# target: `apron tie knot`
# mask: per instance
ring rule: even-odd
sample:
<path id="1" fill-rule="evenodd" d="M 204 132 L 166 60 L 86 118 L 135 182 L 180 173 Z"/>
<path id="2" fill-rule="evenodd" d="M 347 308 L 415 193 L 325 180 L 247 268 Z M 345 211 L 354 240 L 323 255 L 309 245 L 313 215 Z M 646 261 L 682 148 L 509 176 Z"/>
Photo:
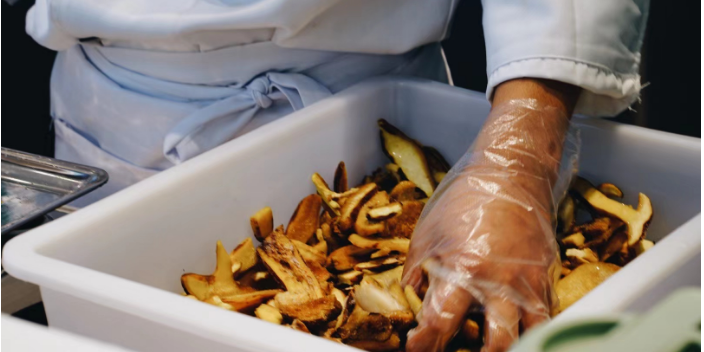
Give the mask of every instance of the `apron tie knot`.
<path id="1" fill-rule="evenodd" d="M 271 82 L 266 76 L 262 76 L 255 79 L 249 84 L 246 87 L 250 94 L 255 104 L 260 108 L 265 109 L 271 106 L 273 102 L 271 98 L 268 96 L 271 92 Z"/>

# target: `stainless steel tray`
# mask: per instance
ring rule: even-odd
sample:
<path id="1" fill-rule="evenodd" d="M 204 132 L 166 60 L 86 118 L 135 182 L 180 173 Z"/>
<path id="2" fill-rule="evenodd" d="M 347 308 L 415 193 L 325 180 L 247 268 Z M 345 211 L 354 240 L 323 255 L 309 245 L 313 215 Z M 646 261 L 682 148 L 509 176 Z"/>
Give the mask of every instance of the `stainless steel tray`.
<path id="1" fill-rule="evenodd" d="M 37 217 L 53 210 L 83 195 L 92 191 L 106 183 L 108 179 L 108 175 L 104 170 L 18 151 L 2 147 L 1 154 L 2 165 L 1 169 L 2 205 L 2 230 L 3 234 Z"/>

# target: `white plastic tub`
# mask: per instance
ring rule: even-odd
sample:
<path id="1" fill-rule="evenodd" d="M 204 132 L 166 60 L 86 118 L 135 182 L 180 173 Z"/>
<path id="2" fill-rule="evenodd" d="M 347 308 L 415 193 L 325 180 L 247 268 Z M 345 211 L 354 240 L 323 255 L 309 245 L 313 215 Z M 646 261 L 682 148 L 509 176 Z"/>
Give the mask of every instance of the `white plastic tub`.
<path id="1" fill-rule="evenodd" d="M 2 326 L 2 337 L 1 348 L 7 352 L 34 352 L 38 351 L 47 352 L 129 352 L 131 351 L 117 346 L 108 344 L 54 328 L 48 328 L 44 326 L 19 319 L 3 313 L 0 319 Z"/>
<path id="2" fill-rule="evenodd" d="M 143 351 L 345 351 L 351 348 L 181 297 L 180 276 L 184 271 L 206 273 L 213 270 L 215 242 L 220 239 L 229 249 L 251 234 L 248 217 L 263 206 L 272 206 L 276 223 L 286 223 L 300 198 L 315 191 L 309 177 L 316 171 L 329 180 L 339 160 L 346 161 L 352 183 L 385 162 L 378 139 L 376 120 L 382 116 L 422 142 L 436 147 L 453 162 L 469 147 L 490 109 L 482 94 L 420 80 L 383 79 L 361 85 L 291 115 L 86 208 L 16 238 L 6 245 L 3 265 L 13 276 L 40 285 L 50 325 Z M 679 269 L 688 261 L 697 260 L 700 252 L 699 221 L 672 232 L 700 213 L 700 140 L 597 120 L 583 122 L 583 174 L 594 182 L 609 181 L 620 185 L 632 203 L 639 190 L 650 195 L 656 212 L 648 237 L 657 241 L 669 236 L 590 295 L 588 312 L 618 309 L 632 303 L 639 297 L 638 289 L 654 286 L 665 277 L 683 276 L 674 284 L 699 284 L 699 277 Z M 581 310 L 578 302 L 565 316 Z"/>

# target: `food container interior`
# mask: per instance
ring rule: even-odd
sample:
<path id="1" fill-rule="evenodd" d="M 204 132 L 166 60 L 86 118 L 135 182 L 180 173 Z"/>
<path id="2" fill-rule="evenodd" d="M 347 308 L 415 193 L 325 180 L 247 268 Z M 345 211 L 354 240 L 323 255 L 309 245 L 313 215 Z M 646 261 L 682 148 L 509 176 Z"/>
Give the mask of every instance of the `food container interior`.
<path id="1" fill-rule="evenodd" d="M 384 78 L 365 83 L 274 122 L 95 204 L 14 239 L 4 249 L 4 266 L 14 276 L 40 285 L 44 295 L 56 293 L 135 316 L 208 339 L 217 339 L 224 345 L 241 346 L 237 340 L 248 334 L 232 335 L 209 331 L 214 319 L 247 329 L 271 326 L 273 333 L 300 339 L 303 346 L 348 349 L 326 341 L 319 344 L 311 337 L 250 318 L 179 297 L 182 291 L 179 278 L 184 272 L 211 273 L 215 264 L 215 242 L 220 239 L 228 250 L 252 234 L 248 218 L 261 207 L 270 206 L 273 210 L 275 225 L 286 224 L 301 198 L 316 191 L 309 177 L 316 171 L 329 181 L 339 160 L 346 162 L 350 183 L 361 182 L 363 175 L 388 162 L 381 150 L 376 120 L 383 117 L 423 144 L 436 147 L 451 163 L 457 161 L 468 148 L 480 129 L 490 109 L 483 94 L 421 80 Z M 656 243 L 700 212 L 700 140 L 603 121 L 574 118 L 581 130 L 582 145 L 580 174 L 593 182 L 611 182 L 621 187 L 626 195 L 625 202 L 636 206 L 638 192 L 646 193 L 651 198 L 655 213 L 647 236 Z M 142 350 L 159 350 L 170 344 L 158 341 L 164 334 L 141 334 L 129 341 L 117 332 L 80 323 L 90 315 L 90 310 L 73 310 L 60 308 L 61 299 L 46 301 L 49 323 Z M 638 261 L 659 260 L 647 252 Z M 295 350 L 300 348 L 282 345 L 277 350 Z M 271 348 L 275 343 L 262 344 L 258 348 Z"/>

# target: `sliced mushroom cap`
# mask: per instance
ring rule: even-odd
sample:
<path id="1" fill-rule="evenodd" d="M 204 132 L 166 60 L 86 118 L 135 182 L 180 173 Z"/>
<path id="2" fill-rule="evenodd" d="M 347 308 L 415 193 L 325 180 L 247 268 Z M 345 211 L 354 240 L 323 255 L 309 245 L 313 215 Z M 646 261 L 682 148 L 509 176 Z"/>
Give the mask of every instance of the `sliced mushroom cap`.
<path id="1" fill-rule="evenodd" d="M 219 240 L 216 246 L 216 268 L 212 275 L 207 276 L 189 273 L 182 275 L 181 282 L 184 289 L 188 294 L 196 296 L 200 300 L 205 300 L 213 296 L 219 296 L 220 298 L 229 297 L 244 293 L 232 277 L 232 263 L 229 255 Z"/>
<path id="2" fill-rule="evenodd" d="M 330 211 L 336 216 L 340 216 L 340 204 L 335 200 L 340 198 L 338 194 L 330 190 L 327 184 L 324 180 L 318 173 L 314 173 L 311 179 L 315 186 L 318 194 L 326 206 L 326 210 Z"/>
<path id="3" fill-rule="evenodd" d="M 367 216 L 370 220 L 378 221 L 382 221 L 400 215 L 402 212 L 402 205 L 397 202 L 393 203 L 371 209 L 368 211 Z"/>
<path id="4" fill-rule="evenodd" d="M 286 230 L 286 236 L 291 239 L 300 241 L 306 243 L 314 236 L 316 231 L 319 227 L 319 216 L 322 203 L 322 200 L 320 196 L 316 194 L 311 194 L 300 201 L 290 220 Z"/>
<path id="5" fill-rule="evenodd" d="M 233 264 L 232 266 L 233 268 L 232 272 L 234 273 L 237 272 L 242 273 L 250 269 L 256 265 L 259 261 L 253 242 L 250 238 L 247 238 L 239 244 L 230 254 L 230 259 Z M 236 266 L 238 270 L 234 270 L 235 266 Z"/>
<path id="6" fill-rule="evenodd" d="M 341 193 L 345 192 L 349 190 L 347 172 L 345 164 L 342 160 L 338 165 L 335 172 L 334 177 L 333 187 L 335 192 Z"/>
<path id="7" fill-rule="evenodd" d="M 294 240 L 290 240 L 294 245 L 303 259 L 307 262 L 315 262 L 321 265 L 325 265 L 327 257 L 321 252 L 315 248 L 304 243 L 300 241 Z"/>
<path id="8" fill-rule="evenodd" d="M 383 119 L 378 120 L 383 149 L 392 161 L 400 167 L 406 177 L 415 184 L 430 198 L 435 188 L 436 183 L 431 173 L 424 153 L 420 145 Z"/>
<path id="9" fill-rule="evenodd" d="M 639 197 L 639 202 L 636 210 L 631 207 L 611 199 L 592 186 L 589 182 L 581 178 L 577 178 L 573 186 L 576 191 L 597 211 L 619 219 L 627 225 L 628 229 L 628 246 L 630 247 L 636 244 L 644 236 L 653 215 L 653 209 L 649 198 L 640 192 Z"/>
<path id="10" fill-rule="evenodd" d="M 616 265 L 608 263 L 598 262 L 600 263 L 588 263 L 580 266 L 572 271 L 570 274 L 559 280 L 555 288 L 560 304 L 558 312 L 563 311 L 619 270 L 620 268 Z"/>
<path id="11" fill-rule="evenodd" d="M 263 320 L 276 324 L 280 325 L 283 321 L 283 317 L 277 308 L 271 306 L 266 304 L 261 304 L 254 312 L 255 316 Z"/>
<path id="12" fill-rule="evenodd" d="M 345 200 L 345 202 L 340 211 L 340 215 L 337 220 L 337 224 L 341 231 L 347 231 L 352 230 L 358 215 L 365 203 L 377 193 L 377 185 L 372 183 L 359 187 L 357 191 L 348 196 Z"/>
<path id="13" fill-rule="evenodd" d="M 242 294 L 226 297 L 221 298 L 223 303 L 225 303 L 233 307 L 234 310 L 238 311 L 245 310 L 256 307 L 267 301 L 269 299 L 273 297 L 282 292 L 281 290 L 277 289 L 269 290 L 258 291 Z"/>
<path id="14" fill-rule="evenodd" d="M 460 331 L 460 333 L 466 341 L 475 341 L 480 339 L 480 329 L 478 323 L 471 319 L 466 319 L 462 325 Z"/>
<path id="15" fill-rule="evenodd" d="M 402 202 L 410 201 L 415 200 L 421 198 L 416 190 L 417 188 L 413 182 L 409 181 L 401 181 L 391 190 L 390 195 L 392 199 Z"/>
<path id="16" fill-rule="evenodd" d="M 267 237 L 262 245 L 257 251 L 262 261 L 272 274 L 286 287 L 287 291 L 299 294 L 308 299 L 315 299 L 323 297 L 324 293 L 316 277 L 309 268 L 292 242 L 278 229 Z"/>
<path id="17" fill-rule="evenodd" d="M 295 330 L 302 331 L 300 332 L 309 333 L 310 335 L 310 331 L 308 328 L 305 324 L 305 323 L 298 319 L 294 319 L 291 324 L 290 327 Z"/>
<path id="18" fill-rule="evenodd" d="M 598 255 L 589 248 L 579 249 L 571 248 L 567 249 L 565 253 L 567 258 L 569 259 L 574 268 L 582 264 L 589 263 L 598 262 L 599 260 Z"/>
<path id="19" fill-rule="evenodd" d="M 359 248 L 370 249 L 380 249 L 385 248 L 391 251 L 395 251 L 401 253 L 408 253 L 409 246 L 410 240 L 406 238 L 399 238 L 379 239 L 365 238 L 355 234 L 348 236 L 348 240 L 355 246 Z"/>
<path id="20" fill-rule="evenodd" d="M 577 226 L 574 230 L 583 234 L 587 240 L 587 246 L 592 247 L 599 245 L 609 240 L 613 233 L 620 229 L 625 224 L 618 219 L 607 217 L 600 217 L 602 218 L 597 218 L 588 223 Z"/>
<path id="21" fill-rule="evenodd" d="M 557 212 L 559 229 L 558 227 L 558 234 L 565 233 L 570 231 L 575 222 L 575 214 L 576 208 L 574 200 L 570 195 L 566 195 L 560 203 Z"/>
<path id="22" fill-rule="evenodd" d="M 424 205 L 421 201 L 404 201 L 402 204 L 402 211 L 400 215 L 391 218 L 386 221 L 386 229 L 382 235 L 385 237 L 396 237 L 411 238 L 417 222 L 422 212 Z"/>
<path id="23" fill-rule="evenodd" d="M 620 199 L 624 197 L 624 193 L 618 187 L 611 183 L 601 183 L 597 188 L 600 192 L 609 197 L 616 198 Z"/>
<path id="24" fill-rule="evenodd" d="M 360 284 L 355 286 L 354 289 L 356 302 L 366 311 L 373 313 L 387 314 L 398 311 L 410 311 L 410 307 L 398 282 L 393 282 L 390 286 L 386 287 L 377 281 L 373 279 L 365 277 Z"/>
<path id="25" fill-rule="evenodd" d="M 261 242 L 272 232 L 274 228 L 273 223 L 273 215 L 271 207 L 265 207 L 261 209 L 250 218 L 250 224 L 252 228 L 255 238 Z"/>
<path id="26" fill-rule="evenodd" d="M 337 330 L 333 336 L 339 337 L 348 344 L 351 341 L 385 341 L 389 339 L 393 332 L 393 327 L 391 322 L 388 318 L 381 314 L 370 313 L 364 310 L 360 305 L 356 303 L 356 295 L 354 298 L 355 303 L 351 313 L 346 322 Z"/>
<path id="27" fill-rule="evenodd" d="M 319 325 L 325 323 L 335 317 L 340 313 L 342 306 L 334 296 L 330 295 L 311 300 L 303 300 L 297 295 L 286 292 L 278 294 L 275 298 L 277 306 L 283 315 L 292 319 L 298 319 L 307 324 Z"/>
<path id="28" fill-rule="evenodd" d="M 385 286 L 390 286 L 394 282 L 401 282 L 402 275 L 404 267 L 403 264 L 392 269 L 383 272 L 370 275 L 366 276 L 373 279 L 381 284 Z"/>
<path id="29" fill-rule="evenodd" d="M 360 282 L 361 281 L 363 277 L 363 273 L 359 271 L 353 270 L 337 275 L 337 280 L 339 284 L 351 286 L 356 284 Z"/>
<path id="30" fill-rule="evenodd" d="M 642 254 L 654 246 L 654 242 L 651 241 L 646 239 L 642 239 L 642 240 L 638 242 L 634 248 L 634 252 L 635 256 L 638 256 Z"/>
<path id="31" fill-rule="evenodd" d="M 361 263 L 359 263 L 354 266 L 354 270 L 361 271 L 367 271 L 377 272 L 384 271 L 402 264 L 405 262 L 405 256 L 396 256 L 394 257 L 380 258 Z"/>
<path id="32" fill-rule="evenodd" d="M 599 251 L 600 253 L 600 260 L 605 261 L 615 254 L 621 251 L 625 246 L 627 249 L 628 234 L 624 232 L 617 232 L 612 235 L 606 243 L 602 245 Z"/>
<path id="33" fill-rule="evenodd" d="M 371 352 L 382 352 L 395 351 L 399 350 L 400 346 L 400 339 L 398 333 L 393 333 L 387 340 L 383 341 L 366 340 L 362 340 L 350 341 L 348 344 L 353 347 L 363 350 Z"/>
<path id="34" fill-rule="evenodd" d="M 432 174 L 435 181 L 438 185 L 442 181 L 447 173 L 450 169 L 450 165 L 444 158 L 437 149 L 427 146 L 423 146 L 422 149 L 426 157 L 427 162 Z"/>
<path id="35" fill-rule="evenodd" d="M 354 268 L 354 266 L 365 261 L 367 256 L 374 250 L 362 248 L 351 246 L 342 247 L 332 252 L 328 257 L 327 261 L 328 267 L 332 267 L 337 271 L 346 271 Z"/>
<path id="36" fill-rule="evenodd" d="M 565 247 L 570 248 L 583 248 L 585 244 L 585 239 L 584 235 L 580 232 L 578 232 L 565 237 L 561 240 L 561 242 Z"/>
<path id="37" fill-rule="evenodd" d="M 408 303 L 416 318 L 420 312 L 422 307 L 422 301 L 415 291 L 412 286 L 409 285 L 405 287 L 404 292 Z"/>
<path id="38" fill-rule="evenodd" d="M 361 208 L 355 221 L 354 229 L 356 233 L 362 236 L 370 236 L 385 231 L 385 223 L 379 219 L 374 219 L 369 216 L 370 211 L 379 207 L 382 207 L 389 204 L 390 199 L 388 195 L 384 190 L 373 195 Z"/>

